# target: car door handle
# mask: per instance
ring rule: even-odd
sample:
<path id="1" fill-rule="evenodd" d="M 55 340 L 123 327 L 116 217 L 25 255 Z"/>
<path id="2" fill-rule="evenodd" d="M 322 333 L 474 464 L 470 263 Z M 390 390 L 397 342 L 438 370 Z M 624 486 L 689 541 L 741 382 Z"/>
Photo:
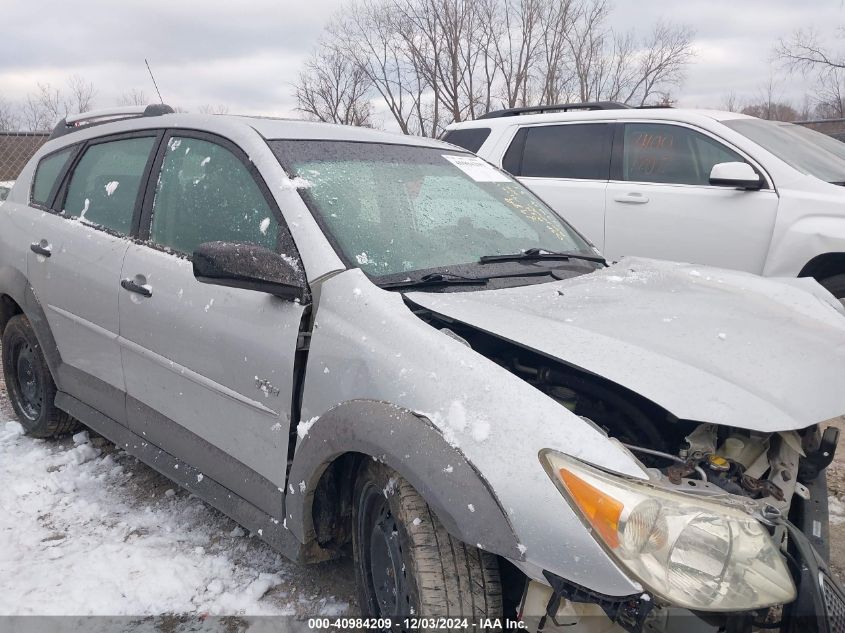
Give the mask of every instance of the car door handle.
<path id="1" fill-rule="evenodd" d="M 35 253 L 42 256 L 47 257 L 51 257 L 52 251 L 51 247 L 47 242 L 41 241 L 43 242 L 33 243 L 30 246 L 30 250 Z"/>
<path id="2" fill-rule="evenodd" d="M 644 204 L 649 202 L 649 198 L 641 193 L 632 192 L 634 193 L 623 194 L 617 196 L 613 199 L 617 202 L 628 204 Z"/>
<path id="3" fill-rule="evenodd" d="M 141 295 L 148 298 L 152 296 L 152 290 L 147 286 L 142 285 L 131 279 L 123 279 L 121 282 L 121 287 L 127 291 Z"/>

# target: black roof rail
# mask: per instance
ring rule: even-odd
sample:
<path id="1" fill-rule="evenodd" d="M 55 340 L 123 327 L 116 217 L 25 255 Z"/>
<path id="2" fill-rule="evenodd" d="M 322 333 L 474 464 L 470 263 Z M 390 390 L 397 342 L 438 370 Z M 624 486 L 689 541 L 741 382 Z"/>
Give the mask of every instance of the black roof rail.
<path id="1" fill-rule="evenodd" d="M 98 110 L 67 116 L 57 124 L 50 135 L 49 140 L 63 136 L 70 133 L 96 125 L 126 119 L 158 116 L 175 113 L 173 108 L 164 104 L 152 104 L 145 106 L 127 106 Z"/>
<path id="2" fill-rule="evenodd" d="M 542 105 L 504 109 L 489 112 L 477 118 L 480 119 L 486 119 L 545 113 L 550 112 L 564 112 L 584 110 L 606 110 L 627 109 L 632 107 L 620 102 L 608 101 L 601 101 L 597 102 L 571 103 L 562 104 Z"/>

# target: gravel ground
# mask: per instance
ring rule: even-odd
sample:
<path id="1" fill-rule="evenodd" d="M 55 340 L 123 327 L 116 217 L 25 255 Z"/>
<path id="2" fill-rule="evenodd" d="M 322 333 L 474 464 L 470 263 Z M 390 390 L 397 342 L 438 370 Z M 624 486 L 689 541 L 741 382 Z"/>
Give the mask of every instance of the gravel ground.
<path id="1" fill-rule="evenodd" d="M 840 428 L 840 439 L 837 452 L 834 461 L 827 470 L 829 494 L 829 499 L 831 514 L 830 534 L 831 566 L 839 582 L 845 582 L 845 446 L 843 446 L 845 435 L 845 421 L 841 418 L 832 424 Z"/>

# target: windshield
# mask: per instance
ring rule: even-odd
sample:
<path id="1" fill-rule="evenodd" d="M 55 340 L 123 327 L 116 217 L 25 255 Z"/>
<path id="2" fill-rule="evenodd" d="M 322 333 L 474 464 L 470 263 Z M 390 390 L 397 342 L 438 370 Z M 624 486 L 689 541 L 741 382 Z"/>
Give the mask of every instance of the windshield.
<path id="1" fill-rule="evenodd" d="M 830 183 L 845 183 L 845 143 L 810 129 L 790 123 L 767 121 L 756 119 L 736 119 L 723 121 L 726 126 L 744 135 L 802 173 L 811 175 Z"/>
<path id="2" fill-rule="evenodd" d="M 349 264 L 377 277 L 478 262 L 482 256 L 514 254 L 531 249 L 596 256 L 596 252 L 577 234 L 536 197 L 509 176 L 472 155 L 442 148 L 336 141 L 270 141 L 270 145 L 298 187 L 300 193 Z"/>

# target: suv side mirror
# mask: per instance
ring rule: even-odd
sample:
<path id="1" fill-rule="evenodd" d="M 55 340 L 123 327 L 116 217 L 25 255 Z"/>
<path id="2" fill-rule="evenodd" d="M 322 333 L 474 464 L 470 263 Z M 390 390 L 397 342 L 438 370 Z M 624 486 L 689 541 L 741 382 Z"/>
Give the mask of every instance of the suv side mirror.
<path id="1" fill-rule="evenodd" d="M 762 188 L 763 182 L 761 176 L 756 172 L 752 166 L 744 162 L 725 162 L 716 164 L 712 168 L 709 179 L 710 184 L 716 186 L 724 186 L 740 188 L 748 190 L 758 190 Z"/>
<path id="2" fill-rule="evenodd" d="M 259 291 L 292 300 L 303 300 L 305 288 L 302 271 L 292 263 L 278 254 L 264 247 L 252 244 L 224 242 L 207 242 L 199 245 L 193 253 L 193 269 L 195 278 L 202 283 Z"/>

